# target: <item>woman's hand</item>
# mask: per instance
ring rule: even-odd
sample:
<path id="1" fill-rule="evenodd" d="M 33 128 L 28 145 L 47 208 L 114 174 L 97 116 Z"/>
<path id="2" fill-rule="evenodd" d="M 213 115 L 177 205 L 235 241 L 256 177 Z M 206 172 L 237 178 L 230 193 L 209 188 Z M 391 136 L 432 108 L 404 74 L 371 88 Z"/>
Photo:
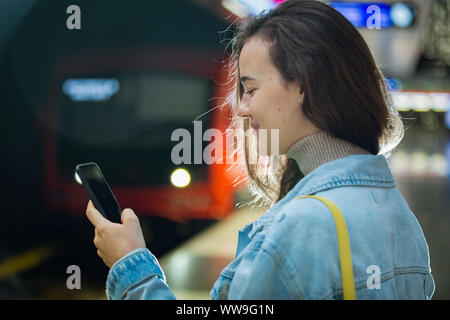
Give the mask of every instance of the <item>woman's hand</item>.
<path id="1" fill-rule="evenodd" d="M 105 218 L 103 216 L 94 206 L 90 200 L 86 210 L 86 215 L 95 228 L 95 233 L 94 244 L 100 257 L 109 268 L 117 261 L 124 256 L 134 250 L 140 248 L 145 248 L 146 246 L 138 218 L 132 210 L 127 208 L 123 210 L 121 217 L 122 224 L 113 223 Z"/>

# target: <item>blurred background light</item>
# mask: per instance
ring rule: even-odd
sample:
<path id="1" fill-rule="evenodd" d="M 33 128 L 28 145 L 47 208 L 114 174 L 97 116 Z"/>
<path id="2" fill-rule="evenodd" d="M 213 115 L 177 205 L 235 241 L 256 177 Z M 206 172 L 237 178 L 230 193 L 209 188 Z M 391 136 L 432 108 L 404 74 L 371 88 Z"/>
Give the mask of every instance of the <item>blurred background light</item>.
<path id="1" fill-rule="evenodd" d="M 429 157 L 428 162 L 429 160 L 429 174 L 432 176 L 441 177 L 445 177 L 447 174 L 447 169 L 448 165 L 447 164 L 447 160 L 445 156 L 441 154 L 434 154 Z"/>
<path id="2" fill-rule="evenodd" d="M 445 123 L 447 128 L 450 129 L 450 109 L 448 109 L 445 116 Z"/>
<path id="3" fill-rule="evenodd" d="M 448 142 L 447 140 L 446 146 L 445 155 L 447 163 L 447 176 L 450 177 L 450 139 Z M 450 112 L 447 112 L 447 116 L 449 113 Z"/>
<path id="4" fill-rule="evenodd" d="M 391 6 L 390 11 L 390 17 L 392 21 L 392 23 L 398 27 L 403 28 L 409 27 L 413 22 L 415 14 L 414 10 L 410 5 L 403 3 L 396 3 Z"/>
<path id="5" fill-rule="evenodd" d="M 410 159 L 409 163 L 410 169 L 412 174 L 418 176 L 423 176 L 427 174 L 428 166 L 428 157 L 426 153 L 422 151 L 415 151 L 410 154 Z"/>
<path id="6" fill-rule="evenodd" d="M 238 1 L 234 0 L 222 0 L 221 3 L 223 7 L 233 13 L 237 16 L 241 18 L 242 18 L 248 15 L 247 9 L 245 6 Z"/>
<path id="7" fill-rule="evenodd" d="M 391 94 L 393 101 L 393 103 L 397 110 L 405 112 L 411 110 L 418 112 L 426 112 L 432 110 L 436 112 L 447 112 L 450 108 L 450 93 L 446 92 L 438 92 L 416 91 L 392 91 Z"/>
<path id="8" fill-rule="evenodd" d="M 386 84 L 390 91 L 391 90 L 401 90 L 403 89 L 403 85 L 401 81 L 399 79 L 395 78 L 386 77 L 385 80 Z"/>
<path id="9" fill-rule="evenodd" d="M 391 93 L 394 105 L 398 111 L 404 111 L 404 112 L 408 111 L 413 108 L 413 104 L 411 100 L 408 95 L 400 92 L 395 92 L 397 93 Z"/>
<path id="10" fill-rule="evenodd" d="M 406 28 L 412 25 L 416 14 L 416 10 L 411 4 L 399 3 L 392 4 L 380 2 L 373 2 L 335 1 L 331 1 L 327 3 L 344 16 L 354 25 L 358 28 L 370 28 L 375 16 L 373 15 L 379 15 L 379 21 L 375 24 L 377 29 L 387 28 L 394 26 L 401 28 Z M 247 15 L 257 15 L 263 11 L 272 9 L 286 0 L 221 0 L 222 6 L 239 17 L 243 17 Z"/>
<path id="11" fill-rule="evenodd" d="M 436 177 L 445 178 L 449 173 L 449 150 L 447 154 L 439 153 L 428 153 L 420 149 L 412 152 L 408 152 L 401 150 L 395 152 L 389 160 L 389 165 L 392 172 L 395 176 L 402 177 Z"/>
<path id="12" fill-rule="evenodd" d="M 119 83 L 117 79 L 67 79 L 63 84 L 62 88 L 64 93 L 69 96 L 72 100 L 77 101 L 102 101 L 107 100 L 113 95 L 118 92 L 120 87 Z"/>
<path id="13" fill-rule="evenodd" d="M 176 169 L 172 174 L 170 178 L 172 184 L 177 187 L 186 187 L 190 182 L 190 174 L 184 169 Z"/>

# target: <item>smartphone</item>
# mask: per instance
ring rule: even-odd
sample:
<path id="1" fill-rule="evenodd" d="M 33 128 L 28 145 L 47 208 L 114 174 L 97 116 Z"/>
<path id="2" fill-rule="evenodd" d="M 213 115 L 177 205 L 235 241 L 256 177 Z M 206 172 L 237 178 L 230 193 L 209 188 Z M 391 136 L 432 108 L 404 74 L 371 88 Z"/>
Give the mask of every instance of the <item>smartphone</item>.
<path id="1" fill-rule="evenodd" d="M 121 215 L 122 211 L 117 201 L 108 184 L 99 167 L 96 163 L 90 162 L 77 165 L 75 171 L 81 181 L 83 186 L 87 192 L 95 207 L 105 218 L 115 223 L 121 223 Z"/>

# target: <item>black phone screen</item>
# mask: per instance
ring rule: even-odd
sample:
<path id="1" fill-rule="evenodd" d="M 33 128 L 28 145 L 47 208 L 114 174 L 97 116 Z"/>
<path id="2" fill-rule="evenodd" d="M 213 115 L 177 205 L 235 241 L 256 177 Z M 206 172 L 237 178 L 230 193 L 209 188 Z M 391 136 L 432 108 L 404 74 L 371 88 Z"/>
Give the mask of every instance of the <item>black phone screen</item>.
<path id="1" fill-rule="evenodd" d="M 81 164 L 76 167 L 76 171 L 96 209 L 102 213 L 104 217 L 113 222 L 117 223 L 121 223 L 121 209 L 117 202 L 117 201 L 97 164 L 93 163 L 87 163 L 85 164 Z"/>

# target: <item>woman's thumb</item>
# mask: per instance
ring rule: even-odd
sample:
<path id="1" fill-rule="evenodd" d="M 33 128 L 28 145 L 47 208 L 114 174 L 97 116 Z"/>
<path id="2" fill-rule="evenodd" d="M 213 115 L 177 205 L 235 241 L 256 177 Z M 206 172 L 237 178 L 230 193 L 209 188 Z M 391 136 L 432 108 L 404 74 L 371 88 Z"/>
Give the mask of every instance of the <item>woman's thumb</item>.
<path id="1" fill-rule="evenodd" d="M 139 224 L 139 220 L 138 218 L 132 209 L 127 208 L 123 210 L 121 217 L 122 224 L 136 223 Z"/>

